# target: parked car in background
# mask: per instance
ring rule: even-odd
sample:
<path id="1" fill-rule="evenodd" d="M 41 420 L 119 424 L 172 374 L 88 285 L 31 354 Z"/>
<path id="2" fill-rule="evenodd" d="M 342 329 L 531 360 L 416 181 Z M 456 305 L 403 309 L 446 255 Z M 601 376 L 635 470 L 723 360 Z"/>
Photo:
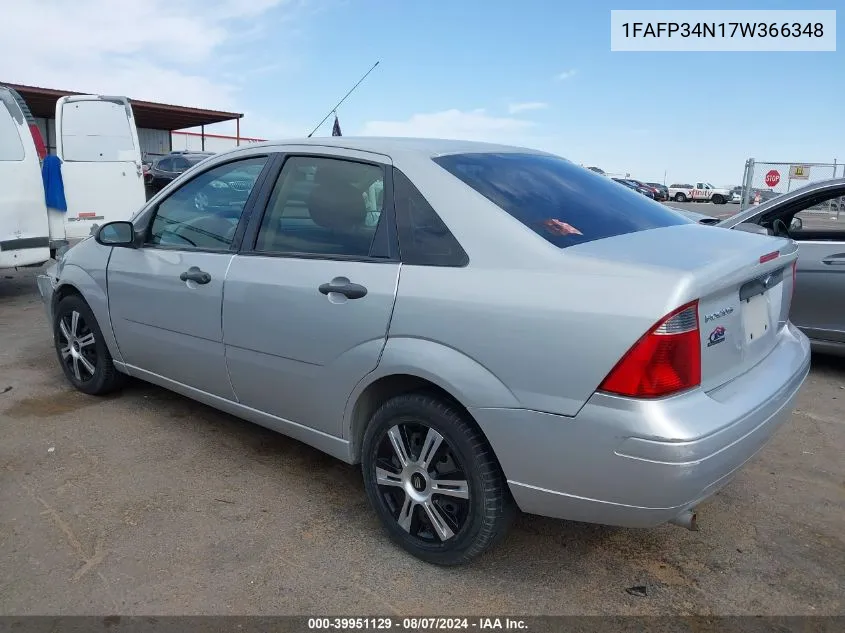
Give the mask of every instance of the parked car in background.
<path id="1" fill-rule="evenodd" d="M 649 198 L 654 199 L 655 193 L 650 187 L 646 187 L 640 184 L 636 180 L 625 178 L 612 178 L 612 180 Z"/>
<path id="2" fill-rule="evenodd" d="M 695 202 L 710 202 L 714 204 L 726 204 L 730 196 L 730 190 L 725 188 L 716 187 L 710 183 L 706 182 L 696 182 L 691 194 L 691 199 Z"/>
<path id="3" fill-rule="evenodd" d="M 739 187 L 734 187 L 730 192 L 729 202 L 735 204 L 742 202 L 742 193 L 743 189 L 740 185 Z"/>
<path id="4" fill-rule="evenodd" d="M 670 199 L 669 194 L 669 190 L 667 186 L 661 183 L 644 183 L 657 191 L 657 196 L 654 198 L 659 201 L 667 201 Z"/>
<path id="5" fill-rule="evenodd" d="M 635 179 L 629 179 L 637 186 L 647 190 L 653 195 L 649 196 L 658 201 L 662 201 L 663 197 L 662 192 L 657 188 L 651 185 Z"/>
<path id="6" fill-rule="evenodd" d="M 64 225 L 60 213 L 56 211 L 51 219 L 45 204 L 45 192 L 41 174 L 42 162 L 45 155 L 40 133 L 33 117 L 17 91 L 0 85 L 0 193 L 0 269 L 40 264 L 48 260 L 51 252 L 60 244 L 65 244 Z"/>
<path id="7" fill-rule="evenodd" d="M 678 183 L 669 185 L 669 194 L 671 199 L 677 202 L 687 202 L 691 197 L 691 192 L 693 188 L 693 184 Z"/>
<path id="8" fill-rule="evenodd" d="M 796 277 L 791 319 L 810 339 L 815 351 L 845 356 L 845 229 L 830 224 L 817 228 L 813 226 L 818 217 L 805 213 L 825 202 L 838 200 L 845 195 L 845 178 L 814 182 L 793 191 L 772 197 L 764 203 L 746 209 L 718 223 L 715 227 L 755 231 L 781 238 L 791 239 L 798 245 L 800 253 L 794 273 Z"/>
<path id="9" fill-rule="evenodd" d="M 560 157 L 521 148 L 447 140 L 330 137 L 245 146 L 208 158 L 143 207 L 131 222 L 110 223 L 70 250 L 38 279 L 60 366 L 71 385 L 88 395 L 112 392 L 129 374 L 299 439 L 348 463 L 360 463 L 366 495 L 389 537 L 421 560 L 444 565 L 463 564 L 502 539 L 517 508 L 529 513 L 619 526 L 648 527 L 670 522 L 694 529 L 696 504 L 716 493 L 789 417 L 809 367 L 809 342 L 788 320 L 797 248 L 790 240 L 700 226 L 671 210 Z M 232 182 L 245 183 L 242 199 L 215 199 Z"/>
<path id="10" fill-rule="evenodd" d="M 713 225 L 719 228 L 754 231 L 764 234 L 791 238 L 798 245 L 800 254 L 795 271 L 796 278 L 790 320 L 810 339 L 813 349 L 819 352 L 845 356 L 845 228 L 813 228 L 812 224 L 819 218 L 805 213 L 811 209 L 839 208 L 845 194 L 845 178 L 815 182 L 780 196 L 771 196 L 767 202 L 744 210 L 724 220 L 682 209 L 675 210 L 696 222 Z"/>
<path id="11" fill-rule="evenodd" d="M 175 151 L 160 157 L 152 162 L 145 180 L 147 184 L 148 197 L 157 193 L 185 171 L 214 154 L 210 152 L 182 151 Z"/>
<path id="12" fill-rule="evenodd" d="M 669 192 L 671 199 L 677 202 L 685 202 L 689 201 L 702 202 L 711 202 L 715 204 L 726 204 L 730 196 L 729 189 L 719 188 L 707 182 L 701 181 L 693 185 L 685 184 L 676 184 L 669 187 Z"/>

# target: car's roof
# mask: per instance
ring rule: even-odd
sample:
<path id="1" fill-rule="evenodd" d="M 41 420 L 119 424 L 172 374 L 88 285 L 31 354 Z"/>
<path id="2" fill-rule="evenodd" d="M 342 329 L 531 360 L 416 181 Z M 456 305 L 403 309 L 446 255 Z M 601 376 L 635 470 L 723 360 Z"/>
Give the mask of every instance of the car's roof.
<path id="1" fill-rule="evenodd" d="M 248 147 L 278 147 L 292 145 L 307 145 L 319 147 L 331 147 L 392 155 L 396 153 L 425 155 L 427 157 L 463 153 L 516 153 L 549 154 L 537 150 L 523 147 L 475 141 L 432 138 L 388 137 L 362 137 L 346 136 L 339 137 L 298 138 L 274 140 L 250 145 Z"/>

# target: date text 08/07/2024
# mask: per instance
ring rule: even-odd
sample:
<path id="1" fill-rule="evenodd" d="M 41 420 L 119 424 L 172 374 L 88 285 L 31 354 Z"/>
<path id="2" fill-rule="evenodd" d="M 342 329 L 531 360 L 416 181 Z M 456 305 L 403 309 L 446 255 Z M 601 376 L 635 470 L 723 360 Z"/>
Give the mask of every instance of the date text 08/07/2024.
<path id="1" fill-rule="evenodd" d="M 431 630 L 515 630 L 528 631 L 528 626 L 525 620 L 517 618 L 505 617 L 407 617 L 403 618 L 377 617 L 320 617 L 308 619 L 308 630 L 337 630 L 356 631 L 367 630 L 390 631 L 408 630 L 412 631 Z"/>
<path id="2" fill-rule="evenodd" d="M 814 38 L 824 38 L 824 23 L 794 23 L 712 22 L 684 23 L 672 22 L 626 22 L 621 25 L 625 33 L 624 38 L 660 38 L 664 37 L 703 38 L 751 38 L 755 37 Z"/>

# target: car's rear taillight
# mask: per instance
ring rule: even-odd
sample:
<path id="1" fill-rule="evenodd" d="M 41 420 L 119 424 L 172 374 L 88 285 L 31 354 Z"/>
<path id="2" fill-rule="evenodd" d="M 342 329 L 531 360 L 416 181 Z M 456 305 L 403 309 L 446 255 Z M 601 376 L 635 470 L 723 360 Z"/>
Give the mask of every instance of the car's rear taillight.
<path id="1" fill-rule="evenodd" d="M 39 159 L 43 161 L 47 154 L 47 150 L 38 126 L 34 123 L 30 123 L 29 128 Z"/>
<path id="2" fill-rule="evenodd" d="M 698 314 L 698 301 L 696 300 L 673 311 L 651 328 L 622 358 L 599 386 L 600 391 L 633 398 L 655 398 L 662 397 L 698 386 L 701 381 L 701 345 Z"/>

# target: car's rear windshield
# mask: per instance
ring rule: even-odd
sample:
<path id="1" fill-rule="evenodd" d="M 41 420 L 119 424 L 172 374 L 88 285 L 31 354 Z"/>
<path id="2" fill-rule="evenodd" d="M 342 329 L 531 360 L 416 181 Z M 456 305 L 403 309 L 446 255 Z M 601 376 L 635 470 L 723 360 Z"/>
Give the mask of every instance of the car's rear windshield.
<path id="1" fill-rule="evenodd" d="M 559 157 L 524 153 L 474 153 L 440 156 L 432 160 L 554 245 L 562 248 L 586 242 L 640 231 L 692 222 L 640 193 Z"/>

